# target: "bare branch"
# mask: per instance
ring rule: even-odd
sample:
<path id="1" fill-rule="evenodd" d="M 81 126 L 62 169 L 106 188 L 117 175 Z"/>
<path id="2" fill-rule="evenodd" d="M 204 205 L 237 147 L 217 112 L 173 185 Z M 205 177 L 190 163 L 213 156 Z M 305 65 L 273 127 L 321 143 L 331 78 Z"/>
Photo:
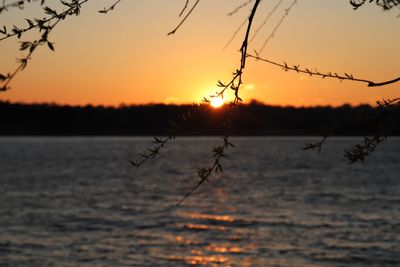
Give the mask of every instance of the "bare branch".
<path id="1" fill-rule="evenodd" d="M 189 4 L 189 0 L 186 0 L 185 3 L 184 7 L 183 8 L 179 14 L 179 17 L 181 17 L 187 8 L 188 4 Z"/>
<path id="2" fill-rule="evenodd" d="M 104 7 L 103 10 L 99 10 L 98 12 L 104 14 L 106 14 L 110 11 L 114 10 L 114 8 L 123 0 L 117 0 L 116 2 L 109 7 L 108 8 Z"/>
<path id="3" fill-rule="evenodd" d="M 54 51 L 54 44 L 49 41 L 48 37 L 52 30 L 57 26 L 60 21 L 65 19 L 68 16 L 74 15 L 78 15 L 82 4 L 89 0 L 84 0 L 80 2 L 78 0 L 74 0 L 71 4 L 63 2 L 63 4 L 68 6 L 69 8 L 65 11 L 59 14 L 54 10 L 48 7 L 44 7 L 44 11 L 48 14 L 54 15 L 50 19 L 38 20 L 36 24 L 31 21 L 27 21 L 31 25 L 29 29 L 38 28 L 43 32 L 40 38 L 32 42 L 21 42 L 20 51 L 28 50 L 29 51 L 27 55 L 23 58 L 17 59 L 19 65 L 12 73 L 5 75 L 0 74 L 0 81 L 4 83 L 0 86 L 0 91 L 4 92 L 10 89 L 9 85 L 10 83 L 20 71 L 24 70 L 27 65 L 33 54 L 36 50 L 39 45 L 47 44 L 50 50 Z M 7 38 L 13 35 L 18 35 L 19 38 L 24 31 L 25 30 L 14 29 L 14 34 L 7 35 Z M 55 20 L 52 24 L 50 23 Z"/>
<path id="4" fill-rule="evenodd" d="M 192 7 L 186 15 L 181 21 L 172 31 L 167 34 L 167 35 L 171 35 L 175 34 L 175 33 L 183 24 L 193 11 L 200 1 L 201 0 L 196 0 L 196 1 Z"/>
<path id="5" fill-rule="evenodd" d="M 294 71 L 300 73 L 307 74 L 311 76 L 318 76 L 324 78 L 330 78 L 337 79 L 341 81 L 346 80 L 357 82 L 367 83 L 369 87 L 375 87 L 382 86 L 394 83 L 400 81 L 400 77 L 390 80 L 382 82 L 375 82 L 365 79 L 356 78 L 351 74 L 344 73 L 343 75 L 338 75 L 340 74 L 330 72 L 326 73 L 322 73 L 317 70 L 312 71 L 311 69 L 307 68 L 301 68 L 300 65 L 296 65 L 290 66 L 286 63 L 279 63 L 260 57 L 257 53 L 255 55 L 249 54 L 246 56 L 263 62 L 268 63 L 281 68 L 285 71 Z"/>
<path id="6" fill-rule="evenodd" d="M 54 20 L 64 19 L 67 15 L 78 15 L 81 5 L 89 1 L 90 0 L 83 0 L 79 2 L 78 0 L 75 0 L 70 3 L 65 2 L 61 2 L 69 8 L 61 13 L 58 13 L 51 9 L 47 7 L 44 8 L 45 12 L 51 16 L 43 19 L 35 19 L 34 21 L 27 19 L 28 25 L 26 28 L 19 28 L 15 26 L 8 32 L 5 26 L 0 30 L 0 34 L 4 35 L 0 40 L 0 42 L 11 37 L 16 36 L 20 39 L 24 33 L 36 28 L 40 29 L 46 26 L 44 25 Z"/>
<path id="7" fill-rule="evenodd" d="M 239 11 L 245 7 L 249 4 L 253 2 L 255 0 L 248 0 L 237 7 L 232 11 L 228 13 L 228 16 L 231 16 L 235 14 Z"/>
<path id="8" fill-rule="evenodd" d="M 250 40 L 250 42 L 252 42 L 258 34 L 260 30 L 264 27 L 270 18 L 276 11 L 280 5 L 281 5 L 284 0 L 280 0 L 274 7 L 264 20 L 258 28 L 257 28 L 252 37 Z"/>
<path id="9" fill-rule="evenodd" d="M 223 137 L 223 144 L 220 146 L 214 147 L 212 151 L 213 153 L 214 161 L 212 165 L 207 168 L 199 168 L 197 173 L 200 179 L 200 180 L 181 200 L 177 202 L 176 206 L 178 206 L 198 189 L 205 181 L 209 182 L 209 177 L 214 173 L 223 172 L 223 169 L 221 163 L 221 159 L 226 156 L 225 155 L 225 151 L 230 147 L 234 147 L 234 146 L 229 140 L 229 135 Z"/>
<path id="10" fill-rule="evenodd" d="M 232 35 L 228 42 L 226 44 L 223 49 L 224 50 L 231 44 L 237 35 L 240 31 L 246 24 L 248 20 L 248 18 L 245 18 L 243 21 L 235 31 Z"/>
<path id="11" fill-rule="evenodd" d="M 290 6 L 286 9 L 284 14 L 281 18 L 280 20 L 271 33 L 268 37 L 264 42 L 260 50 L 258 50 L 258 53 L 261 54 L 261 53 L 272 38 L 274 38 L 275 35 L 277 31 L 280 27 L 284 21 L 288 16 L 292 8 L 294 7 L 298 0 L 294 0 Z"/>
<path id="12" fill-rule="evenodd" d="M 18 0 L 11 3 L 6 3 L 5 0 L 3 0 L 3 2 L 1 6 L 0 7 L 0 15 L 3 11 L 7 11 L 11 8 L 14 8 L 23 9 L 27 3 L 30 3 L 40 1 L 40 4 L 44 6 L 45 0 Z"/>

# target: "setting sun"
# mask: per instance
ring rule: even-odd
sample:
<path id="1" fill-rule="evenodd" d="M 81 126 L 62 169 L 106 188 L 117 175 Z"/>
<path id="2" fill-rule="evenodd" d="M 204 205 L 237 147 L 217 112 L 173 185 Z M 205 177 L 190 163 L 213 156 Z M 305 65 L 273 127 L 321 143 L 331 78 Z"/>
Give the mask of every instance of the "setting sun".
<path id="1" fill-rule="evenodd" d="M 224 100 L 220 97 L 214 97 L 210 99 L 210 105 L 215 108 L 219 108 L 220 107 L 224 104 Z"/>

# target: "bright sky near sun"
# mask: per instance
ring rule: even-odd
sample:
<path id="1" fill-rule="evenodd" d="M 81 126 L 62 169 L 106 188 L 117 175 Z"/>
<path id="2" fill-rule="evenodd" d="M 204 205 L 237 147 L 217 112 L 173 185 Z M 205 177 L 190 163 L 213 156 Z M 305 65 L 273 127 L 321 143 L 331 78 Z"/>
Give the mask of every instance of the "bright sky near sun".
<path id="1" fill-rule="evenodd" d="M 156 0 L 138 1 L 124 0 L 108 15 L 98 14 L 99 10 L 115 1 L 97 0 L 83 5 L 80 17 L 69 17 L 56 28 L 49 38 L 55 45 L 55 53 L 43 46 L 33 56 L 26 69 L 13 81 L 11 90 L 0 94 L 0 99 L 15 102 L 51 102 L 76 105 L 95 104 L 109 105 L 159 103 L 187 103 L 200 102 L 203 97 L 215 93 L 217 80 L 228 82 L 233 72 L 239 67 L 241 42 L 245 33 L 243 28 L 227 48 L 223 49 L 235 31 L 249 14 L 250 5 L 231 16 L 226 15 L 244 1 L 240 0 L 202 0 L 184 25 L 173 36 L 166 36 L 180 21 L 178 15 L 184 4 L 184 0 Z M 365 5 L 357 11 L 353 10 L 348 0 L 335 1 L 299 0 L 260 56 L 273 60 L 326 72 L 351 73 L 356 77 L 379 81 L 392 79 L 400 76 L 400 26 L 399 9 L 387 12 L 373 4 Z M 271 105 L 291 105 L 298 106 L 373 103 L 378 99 L 400 97 L 399 84 L 370 89 L 366 84 L 318 78 L 292 72 L 285 72 L 280 68 L 248 58 L 241 95 L 245 102 L 254 99 Z M 0 43 L 0 73 L 12 72 L 17 66 L 15 58 L 25 55 L 19 49 L 19 40 L 11 38 Z M 23 10 L 17 9 L 0 14 L 0 26 L 25 26 L 24 18 L 43 17 L 38 3 L 32 3 Z M 259 50 L 293 0 L 283 0 L 282 4 L 250 44 L 249 51 Z M 254 24 L 256 30 L 279 0 L 261 2 Z M 24 36 L 21 40 L 33 40 L 37 32 Z M 47 5 L 51 6 L 60 1 L 46 1 Z"/>

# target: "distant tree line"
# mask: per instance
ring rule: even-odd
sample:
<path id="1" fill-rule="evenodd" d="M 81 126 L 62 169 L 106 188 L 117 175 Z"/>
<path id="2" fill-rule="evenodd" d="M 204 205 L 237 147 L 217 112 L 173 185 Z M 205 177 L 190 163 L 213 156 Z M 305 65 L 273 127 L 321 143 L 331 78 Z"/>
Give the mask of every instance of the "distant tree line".
<path id="1" fill-rule="evenodd" d="M 329 106 L 304 108 L 269 106 L 254 101 L 246 105 L 240 105 L 232 109 L 227 106 L 219 109 L 215 109 L 208 106 L 198 107 L 194 114 L 192 105 L 172 105 L 156 104 L 113 107 L 95 106 L 64 106 L 52 104 L 21 104 L 6 102 L 0 102 L 0 113 L 2 117 L 0 128 L 0 135 L 53 135 L 58 136 L 89 135 L 167 135 L 176 124 L 176 120 L 189 112 L 193 112 L 191 119 L 180 124 L 179 135 L 223 135 L 226 131 L 225 123 L 228 111 L 233 119 L 231 127 L 233 135 L 312 135 L 321 136 L 344 135 L 355 135 L 362 136 L 379 134 L 380 128 L 387 135 L 400 135 L 400 124 L 398 119 L 400 115 L 400 108 L 378 108 L 365 105 L 354 107 L 347 105 L 336 107 Z"/>

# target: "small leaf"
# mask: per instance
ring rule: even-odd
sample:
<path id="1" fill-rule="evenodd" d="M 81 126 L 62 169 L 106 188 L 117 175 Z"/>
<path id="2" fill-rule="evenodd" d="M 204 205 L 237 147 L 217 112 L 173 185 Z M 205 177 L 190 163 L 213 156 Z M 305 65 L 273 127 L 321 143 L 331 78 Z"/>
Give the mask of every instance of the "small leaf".
<path id="1" fill-rule="evenodd" d="M 54 51 L 54 47 L 53 43 L 52 43 L 49 41 L 47 41 L 47 44 L 50 50 L 51 49 L 53 51 Z"/>

